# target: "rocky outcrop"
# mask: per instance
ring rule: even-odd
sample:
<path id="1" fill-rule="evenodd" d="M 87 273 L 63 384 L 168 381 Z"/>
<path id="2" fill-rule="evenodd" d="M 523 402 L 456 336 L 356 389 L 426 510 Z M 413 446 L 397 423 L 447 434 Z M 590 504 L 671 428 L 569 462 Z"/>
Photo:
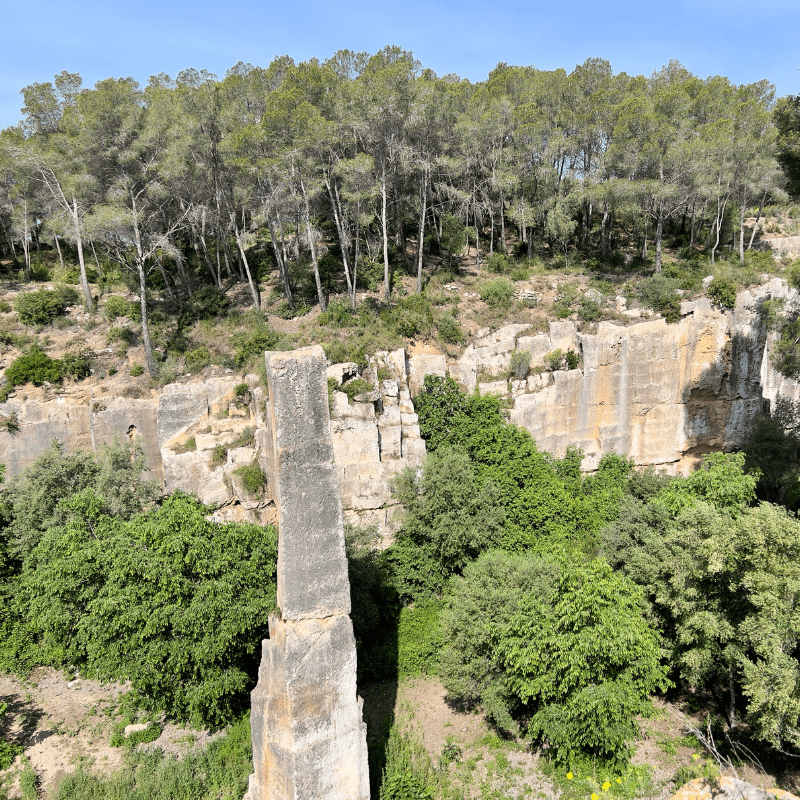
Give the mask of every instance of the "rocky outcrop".
<path id="1" fill-rule="evenodd" d="M 787 791 L 776 788 L 761 789 L 736 777 L 723 776 L 716 779 L 700 778 L 694 779 L 683 786 L 672 796 L 671 800 L 798 800 L 797 796 Z"/>
<path id="2" fill-rule="evenodd" d="M 747 436 L 755 414 L 780 395 L 800 400 L 800 385 L 775 373 L 769 364 L 774 335 L 767 332 L 759 312 L 764 299 L 783 298 L 791 309 L 800 303 L 797 292 L 778 279 L 739 294 L 734 312 L 711 306 L 707 299 L 681 303 L 682 319 L 673 325 L 655 317 L 633 324 L 600 323 L 591 333 L 579 331 L 574 321 L 551 322 L 546 333 L 518 323 L 473 340 L 458 358 L 450 359 L 427 344 L 374 355 L 365 371 L 354 363 L 331 365 L 326 372 L 339 388 L 331 393 L 330 417 L 334 460 L 346 519 L 390 531 L 396 526 L 395 505 L 389 486 L 391 477 L 404 468 L 418 466 L 426 456 L 413 401 L 428 374 L 453 376 L 466 390 L 501 395 L 511 403 L 510 419 L 529 430 L 540 448 L 560 457 L 571 444 L 585 450 L 584 468 L 594 469 L 605 452 L 618 452 L 641 464 L 685 471 L 705 452 L 739 446 Z M 256 462 L 266 434 L 264 413 L 265 391 L 254 374 L 246 377 L 247 393 L 235 392 L 242 379 L 231 373 L 181 381 L 134 397 L 117 396 L 101 387 L 19 391 L 0 408 L 0 415 L 15 415 L 21 429 L 15 435 L 0 431 L 0 459 L 10 475 L 18 473 L 49 447 L 53 437 L 63 440 L 67 448 L 95 448 L 119 435 L 143 440 L 152 472 L 168 489 L 192 492 L 214 508 L 217 520 L 274 521 L 277 511 L 268 486 L 256 497 L 248 496 L 236 474 L 237 467 Z M 513 351 L 528 350 L 533 371 L 524 381 L 508 376 Z M 356 377 L 366 378 L 372 389 L 350 400 L 341 386 Z M 555 351 L 573 351 L 578 360 L 576 370 L 552 356 Z"/>
<path id="3" fill-rule="evenodd" d="M 342 513 L 327 404 L 326 361 L 320 346 L 284 353 L 266 354 L 269 395 L 262 456 L 268 469 L 270 492 L 278 504 L 280 529 L 277 568 L 277 599 L 280 612 L 269 618 L 270 639 L 263 641 L 258 683 L 252 694 L 251 720 L 254 769 L 245 800 L 340 800 L 369 800 L 366 733 L 361 700 L 356 693 L 356 645 L 350 616 L 350 595 Z"/>
<path id="4" fill-rule="evenodd" d="M 778 378 L 769 366 L 769 337 L 759 312 L 762 301 L 776 297 L 794 298 L 784 283 L 776 279 L 752 291 L 740 292 L 734 312 L 712 307 L 707 299 L 681 303 L 682 320 L 673 325 L 658 318 L 626 327 L 612 323 L 600 323 L 595 333 L 579 333 L 574 322 L 552 322 L 548 333 L 529 335 L 518 326 L 508 326 L 470 345 L 449 372 L 469 390 L 503 394 L 514 400 L 509 419 L 529 430 L 540 448 L 561 457 L 571 445 L 585 450 L 584 469 L 594 469 L 604 453 L 615 452 L 633 458 L 637 464 L 687 470 L 699 453 L 740 446 L 749 433 L 753 418 L 762 408 L 764 395 L 796 392 L 796 385 Z M 528 350 L 535 371 L 525 380 L 507 380 L 513 350 Z M 548 371 L 546 356 L 556 350 L 573 350 L 579 358 L 578 368 Z"/>

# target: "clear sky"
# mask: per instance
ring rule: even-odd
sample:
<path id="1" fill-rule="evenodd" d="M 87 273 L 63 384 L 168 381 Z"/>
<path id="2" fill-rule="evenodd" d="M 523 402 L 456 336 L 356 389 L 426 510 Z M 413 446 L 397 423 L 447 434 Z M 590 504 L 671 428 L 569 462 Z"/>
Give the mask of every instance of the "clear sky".
<path id="1" fill-rule="evenodd" d="M 662 0 L 658 2 L 618 0 L 530 0 L 523 2 L 480 0 L 405 0 L 401 3 L 354 0 L 261 1 L 233 0 L 223 3 L 206 0 L 79 0 L 40 0 L 34 4 L 0 0 L 0 129 L 20 120 L 21 88 L 36 81 L 46 81 L 62 70 L 81 73 L 85 87 L 107 77 L 133 77 L 144 84 L 150 75 L 165 72 L 173 76 L 186 67 L 204 68 L 221 76 L 239 60 L 265 67 L 276 55 L 288 54 L 298 62 L 313 57 L 324 59 L 340 48 L 373 52 L 390 43 L 412 51 L 421 62 L 441 75 L 454 72 L 473 81 L 481 81 L 498 62 L 572 71 L 575 65 L 595 56 L 609 60 L 615 73 L 649 74 L 675 57 L 698 76 L 725 75 L 738 84 L 765 78 L 775 84 L 778 95 L 800 93 L 800 1 L 770 0 L 765 4 L 742 0 Z"/>

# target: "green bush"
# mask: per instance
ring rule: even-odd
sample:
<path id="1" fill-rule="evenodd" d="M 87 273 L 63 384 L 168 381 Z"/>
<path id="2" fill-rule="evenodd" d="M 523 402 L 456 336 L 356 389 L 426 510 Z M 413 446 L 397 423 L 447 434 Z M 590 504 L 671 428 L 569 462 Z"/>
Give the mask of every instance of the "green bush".
<path id="1" fill-rule="evenodd" d="M 242 369 L 253 362 L 263 360 L 264 352 L 275 349 L 281 339 L 280 335 L 271 329 L 264 323 L 263 327 L 247 333 L 238 333 L 232 337 L 232 343 L 235 349 L 234 358 L 237 368 Z"/>
<path id="2" fill-rule="evenodd" d="M 336 328 L 351 327 L 355 326 L 357 322 L 356 316 L 353 312 L 349 302 L 336 298 L 328 304 L 326 311 L 319 315 L 317 322 L 321 326 L 328 326 Z"/>
<path id="3" fill-rule="evenodd" d="M 63 274 L 63 279 L 66 284 L 76 285 L 80 283 L 80 268 L 77 264 L 66 269 Z M 88 283 L 97 283 L 99 278 L 98 271 L 94 268 L 86 265 L 85 270 Z"/>
<path id="4" fill-rule="evenodd" d="M 91 363 L 88 355 L 83 352 L 68 352 L 61 358 L 61 368 L 62 376 L 71 378 L 75 380 L 81 380 L 87 377 L 91 374 Z"/>
<path id="5" fill-rule="evenodd" d="M 382 315 L 398 335 L 408 338 L 415 338 L 429 334 L 433 330 L 434 316 L 433 309 L 427 296 L 415 294 L 400 299 L 395 308 Z"/>
<path id="6" fill-rule="evenodd" d="M 728 309 L 734 309 L 736 302 L 737 287 L 733 282 L 724 278 L 716 277 L 710 284 L 708 288 L 708 296 L 714 303 L 722 306 Z"/>
<path id="7" fill-rule="evenodd" d="M 0 301 L 0 313 L 7 313 L 11 312 L 12 308 L 10 304 L 9 303 L 4 301 Z"/>
<path id="8" fill-rule="evenodd" d="M 130 310 L 130 303 L 118 295 L 110 295 L 105 301 L 103 309 L 103 314 L 110 323 L 119 318 L 129 316 Z"/>
<path id="9" fill-rule="evenodd" d="M 508 308 L 511 304 L 514 294 L 514 285 L 507 279 L 503 278 L 499 278 L 484 283 L 478 287 L 478 291 L 481 299 L 489 305 L 504 308 Z"/>
<path id="10" fill-rule="evenodd" d="M 438 333 L 444 343 L 449 344 L 459 344 L 465 342 L 465 334 L 455 318 L 451 315 L 447 314 L 442 314 L 438 320 Z"/>
<path id="11" fill-rule="evenodd" d="M 54 319 L 65 314 L 68 307 L 79 303 L 79 295 L 75 290 L 69 287 L 60 287 L 55 290 L 41 290 L 20 294 L 15 301 L 14 305 L 21 321 L 27 325 L 46 325 L 52 323 Z"/>
<path id="12" fill-rule="evenodd" d="M 663 275 L 656 274 L 639 282 L 637 293 L 641 305 L 663 315 L 667 322 L 676 322 L 680 317 L 680 299 L 676 292 L 677 285 L 674 279 L 667 278 Z"/>
<path id="13" fill-rule="evenodd" d="M 133 377 L 141 376 L 144 372 L 143 366 L 139 364 L 135 364 L 131 369 L 129 374 Z"/>
<path id="14" fill-rule="evenodd" d="M 193 372 L 198 372 L 211 363 L 211 359 L 209 349 L 203 346 L 191 349 L 184 356 L 186 369 Z"/>
<path id="15" fill-rule="evenodd" d="M 181 312 L 179 322 L 181 326 L 187 325 L 197 321 L 217 317 L 222 317 L 226 315 L 230 307 L 230 301 L 223 291 L 213 286 L 204 286 L 182 303 Z"/>
<path id="16" fill-rule="evenodd" d="M 580 359 L 577 353 L 571 348 L 569 348 L 565 356 L 567 367 L 570 370 L 576 369 L 578 367 Z"/>
<path id="17" fill-rule="evenodd" d="M 344 392 L 347 396 L 350 403 L 359 395 L 373 391 L 373 386 L 368 382 L 361 378 L 356 378 L 351 380 L 340 387 L 340 391 Z"/>
<path id="18" fill-rule="evenodd" d="M 267 478 L 260 466 L 256 463 L 247 465 L 241 465 L 234 470 L 234 474 L 241 479 L 244 490 L 251 498 L 259 496 L 266 484 Z"/>
<path id="19" fill-rule="evenodd" d="M 485 261 L 485 267 L 488 272 L 498 274 L 507 274 L 512 271 L 514 264 L 505 254 L 499 252 L 495 252 Z"/>
<path id="20" fill-rule="evenodd" d="M 530 372 L 531 360 L 531 353 L 527 350 L 514 350 L 511 355 L 510 364 L 509 368 L 512 376 L 519 380 L 525 379 Z"/>
<path id="21" fill-rule="evenodd" d="M 134 345 L 136 338 L 134 330 L 126 326 L 116 326 L 109 329 L 107 335 L 106 340 L 108 344 L 116 342 L 122 342 L 128 347 Z"/>
<path id="22" fill-rule="evenodd" d="M 103 513 L 104 500 L 89 488 L 62 501 L 63 523 L 43 533 L 29 566 L 20 575 L 21 590 L 28 601 L 26 613 L 31 628 L 36 631 L 41 652 L 53 665 L 77 665 L 87 677 L 130 680 L 135 692 L 148 707 L 196 725 L 219 727 L 233 720 L 249 702 L 249 692 L 254 686 L 261 640 L 267 636 L 268 616 L 275 608 L 275 571 L 278 535 L 274 528 L 248 524 L 217 524 L 206 519 L 210 510 L 180 491 L 166 498 L 162 506 L 126 521 Z"/>
<path id="23" fill-rule="evenodd" d="M 0 771 L 10 767 L 17 755 L 23 752 L 22 746 L 8 741 L 0 734 Z M 7 704 L 0 701 L 0 731 L 2 730 L 3 720 L 7 711 Z"/>
<path id="24" fill-rule="evenodd" d="M 584 296 L 581 300 L 580 306 L 578 311 L 578 315 L 581 320 L 585 322 L 594 322 L 600 319 L 602 315 L 602 312 L 599 303 L 593 298 Z"/>
<path id="25" fill-rule="evenodd" d="M 34 347 L 27 353 L 14 360 L 5 371 L 6 387 L 12 387 L 31 383 L 36 386 L 41 386 L 44 382 L 57 383 L 62 379 L 63 367 L 61 360 L 49 358 L 42 350 Z"/>
<path id="26" fill-rule="evenodd" d="M 545 355 L 544 359 L 548 371 L 555 371 L 560 370 L 563 364 L 564 356 L 563 352 L 559 347 L 557 349 Z"/>

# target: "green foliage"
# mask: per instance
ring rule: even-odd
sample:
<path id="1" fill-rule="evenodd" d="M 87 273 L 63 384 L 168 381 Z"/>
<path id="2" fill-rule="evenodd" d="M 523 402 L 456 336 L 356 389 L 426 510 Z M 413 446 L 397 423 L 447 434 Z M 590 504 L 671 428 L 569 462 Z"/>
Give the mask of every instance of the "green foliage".
<path id="1" fill-rule="evenodd" d="M 61 366 L 62 376 L 77 380 L 81 380 L 89 376 L 91 372 L 91 363 L 88 355 L 84 352 L 68 352 L 61 358 Z"/>
<path id="2" fill-rule="evenodd" d="M 593 298 L 584 296 L 581 301 L 580 307 L 578 311 L 578 315 L 581 320 L 585 322 L 594 322 L 598 320 L 602 317 L 602 311 L 598 302 Z"/>
<path id="3" fill-rule="evenodd" d="M 548 370 L 551 371 L 556 371 L 562 368 L 564 357 L 563 351 L 559 348 L 557 349 L 545 355 L 544 359 Z"/>
<path id="4" fill-rule="evenodd" d="M 15 301 L 14 306 L 22 322 L 27 325 L 45 325 L 49 324 L 58 317 L 64 315 L 68 307 L 77 304 L 80 300 L 78 293 L 70 287 L 62 286 L 55 290 L 39 290 L 19 295 Z"/>
<path id="5" fill-rule="evenodd" d="M 646 707 L 648 697 L 654 690 L 667 688 L 666 667 L 662 665 L 660 636 L 644 618 L 641 594 L 633 582 L 611 570 L 607 563 L 597 560 L 587 564 L 565 563 L 552 594 L 544 600 L 526 594 L 505 629 L 498 647 L 510 688 L 520 701 L 535 710 L 528 723 L 528 736 L 546 741 L 556 749 L 558 759 L 565 762 L 578 751 L 593 753 L 608 761 L 622 761 L 627 755 L 627 743 L 636 733 L 635 717 Z"/>
<path id="6" fill-rule="evenodd" d="M 511 272 L 514 266 L 512 261 L 504 254 L 499 252 L 495 252 L 485 261 L 485 267 L 488 272 L 498 274 L 507 274 Z"/>
<path id="7" fill-rule="evenodd" d="M 49 357 L 37 347 L 32 347 L 30 351 L 14 360 L 5 371 L 6 387 L 12 387 L 31 383 L 36 386 L 41 386 L 44 382 L 57 383 L 61 380 L 63 373 L 63 367 L 61 361 Z"/>
<path id="8" fill-rule="evenodd" d="M 179 326 L 185 326 L 197 321 L 217 317 L 222 317 L 226 315 L 230 307 L 230 301 L 223 291 L 213 286 L 205 286 L 193 293 L 191 297 L 183 301 L 179 321 Z"/>
<path id="9" fill-rule="evenodd" d="M 213 469 L 217 468 L 223 465 L 227 462 L 227 456 L 228 448 L 221 444 L 217 444 L 213 449 L 209 462 L 209 466 Z"/>
<path id="10" fill-rule="evenodd" d="M 120 318 L 129 316 L 130 308 L 130 303 L 123 298 L 117 295 L 110 295 L 105 301 L 103 309 L 103 314 L 110 323 Z"/>
<path id="11" fill-rule="evenodd" d="M 656 274 L 640 281 L 637 290 L 637 295 L 642 306 L 662 314 L 667 322 L 676 322 L 680 317 L 680 299 L 676 292 L 677 285 L 674 279 L 668 278 L 662 274 Z"/>
<path id="12" fill-rule="evenodd" d="M 403 735 L 393 726 L 389 733 L 385 749 L 385 763 L 378 800 L 434 800 L 434 790 L 430 782 L 432 767 L 430 758 L 424 748 Z"/>
<path id="13" fill-rule="evenodd" d="M 251 497 L 256 497 L 260 495 L 267 480 L 266 476 L 260 466 L 256 463 L 247 465 L 241 465 L 234 470 L 234 474 L 239 477 L 246 493 Z"/>
<path id="14" fill-rule="evenodd" d="M 797 484 L 800 471 L 798 467 L 798 452 L 800 445 L 797 433 L 786 429 L 774 418 L 762 418 L 757 421 L 754 431 L 742 448 L 744 454 L 747 472 L 758 477 L 756 493 L 759 500 L 783 504 L 795 511 L 798 498 L 794 498 L 794 489 Z"/>
<path id="15" fill-rule="evenodd" d="M 249 332 L 235 334 L 230 341 L 235 349 L 234 358 L 237 368 L 242 369 L 259 359 L 263 359 L 264 351 L 274 350 L 281 340 L 281 336 L 264 322 L 263 326 Z"/>
<path id="16" fill-rule="evenodd" d="M 129 749 L 133 749 L 140 744 L 152 742 L 159 738 L 163 730 L 162 726 L 153 722 L 148 723 L 144 729 L 132 732 L 126 737 L 124 733 L 124 728 L 129 721 L 123 718 L 123 721 L 117 725 L 117 729 L 111 738 L 110 743 L 112 747 L 117 747 L 124 746 Z"/>
<path id="17" fill-rule="evenodd" d="M 565 355 L 566 365 L 567 363 L 567 369 L 572 370 L 577 368 L 579 364 L 580 359 L 577 353 L 570 347 Z"/>
<path id="18" fill-rule="evenodd" d="M 0 313 L 7 313 L 11 312 L 12 308 L 12 307 L 8 302 L 4 301 L 0 301 Z"/>
<path id="19" fill-rule="evenodd" d="M 526 378 L 530 372 L 531 360 L 531 353 L 527 350 L 514 350 L 511 355 L 509 368 L 512 375 L 518 380 L 522 380 Z"/>
<path id="20" fill-rule="evenodd" d="M 800 379 L 800 317 L 792 321 L 786 322 L 782 327 L 779 339 L 775 342 L 772 363 L 776 370 L 789 378 Z"/>
<path id="21" fill-rule="evenodd" d="M 485 282 L 478 287 L 478 292 L 482 300 L 490 306 L 502 308 L 507 308 L 511 305 L 514 294 L 514 286 L 508 279 L 502 278 L 498 278 L 493 280 Z"/>
<path id="22" fill-rule="evenodd" d="M 360 395 L 373 391 L 373 386 L 368 382 L 361 378 L 356 378 L 349 381 L 339 388 L 343 392 L 347 395 L 349 402 L 353 402 L 354 399 Z"/>
<path id="23" fill-rule="evenodd" d="M 5 770 L 11 765 L 18 754 L 22 753 L 23 749 L 21 745 L 15 744 L 10 742 L 0 734 L 0 770 Z M 2 731 L 3 721 L 7 711 L 7 704 L 0 701 L 0 732 Z"/>
<path id="24" fill-rule="evenodd" d="M 450 214 L 444 214 L 441 219 L 441 245 L 448 254 L 454 254 L 460 252 L 465 248 L 467 241 L 467 236 L 466 229 L 461 220 Z"/>
<path id="25" fill-rule="evenodd" d="M 206 749 L 182 754 L 180 758 L 157 749 L 142 752 L 132 751 L 126 757 L 121 770 L 112 772 L 87 771 L 81 767 L 61 780 L 53 800 L 172 800 L 188 798 L 192 800 L 230 800 L 243 796 L 247 788 L 248 775 L 252 770 L 249 714 L 236 720 L 227 730 L 224 736 L 211 742 Z"/>
<path id="26" fill-rule="evenodd" d="M 144 372 L 143 366 L 139 364 L 134 364 L 129 373 L 132 377 L 136 377 L 141 376 Z"/>
<path id="27" fill-rule="evenodd" d="M 384 317 L 399 335 L 408 338 L 415 338 L 429 334 L 433 330 L 434 316 L 433 309 L 429 300 L 425 295 L 413 294 L 400 299 L 396 307 L 388 312 L 384 312 Z"/>
<path id="28" fill-rule="evenodd" d="M 318 325 L 326 325 L 335 328 L 340 328 L 351 327 L 357 324 L 356 316 L 348 303 L 338 298 L 334 298 L 328 305 L 326 311 L 319 315 L 317 321 Z"/>
<path id="29" fill-rule="evenodd" d="M 708 288 L 708 296 L 714 303 L 728 309 L 734 309 L 736 302 L 736 297 L 737 289 L 735 284 L 731 281 L 724 278 L 716 277 L 710 284 Z"/>
<path id="30" fill-rule="evenodd" d="M 208 348 L 201 346 L 187 351 L 184 357 L 186 369 L 192 372 L 198 372 L 211 363 L 211 357 Z"/>
<path id="31" fill-rule="evenodd" d="M 455 318 L 451 315 L 447 314 L 442 314 L 438 319 L 437 327 L 439 335 L 444 343 L 449 344 L 462 344 L 465 340 L 465 334 Z"/>
<path id="32" fill-rule="evenodd" d="M 260 640 L 266 636 L 268 615 L 275 607 L 275 565 L 278 538 L 275 529 L 247 524 L 220 525 L 205 518 L 209 510 L 180 492 L 165 499 L 163 506 L 126 521 L 103 514 L 104 499 L 88 488 L 61 502 L 64 525 L 46 530 L 20 576 L 21 593 L 26 599 L 28 623 L 36 633 L 41 651 L 52 664 L 77 664 L 88 677 L 128 679 L 147 705 L 194 724 L 218 727 L 235 718 L 254 682 Z"/>

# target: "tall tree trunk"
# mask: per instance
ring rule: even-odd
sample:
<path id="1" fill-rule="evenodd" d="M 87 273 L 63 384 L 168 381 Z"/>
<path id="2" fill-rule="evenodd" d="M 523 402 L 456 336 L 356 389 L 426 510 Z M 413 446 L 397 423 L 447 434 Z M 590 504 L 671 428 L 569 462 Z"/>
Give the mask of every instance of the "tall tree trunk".
<path id="1" fill-rule="evenodd" d="M 304 218 L 310 249 L 320 308 L 324 312 L 327 308 L 327 300 L 323 290 L 313 235 L 310 222 L 310 208 L 308 198 L 302 178 L 300 180 L 300 186 L 303 197 L 305 210 Z"/>
<path id="2" fill-rule="evenodd" d="M 384 279 L 385 301 L 389 301 L 391 292 L 388 249 L 387 198 L 386 173 L 385 155 L 381 156 L 381 217 L 383 246 L 384 268 Z"/>
<path id="3" fill-rule="evenodd" d="M 254 283 L 246 256 L 242 240 L 238 226 L 236 222 L 234 212 L 230 211 L 230 216 L 241 261 L 245 271 L 247 280 L 253 301 L 255 310 L 260 311 L 260 296 L 258 288 Z"/>
<path id="4" fill-rule="evenodd" d="M 79 263 L 80 273 L 80 283 L 84 298 L 85 308 L 88 313 L 91 313 L 93 309 L 93 302 L 86 272 L 80 226 L 80 218 L 76 198 L 73 197 L 71 211 Z"/>
<path id="5" fill-rule="evenodd" d="M 58 254 L 61 267 L 62 271 L 65 269 L 64 262 L 57 234 L 53 234 L 54 240 Z"/>
<path id="6" fill-rule="evenodd" d="M 662 270 L 662 245 L 663 223 L 663 204 L 659 202 L 656 233 L 655 248 L 655 272 L 659 274 Z"/>
<path id="7" fill-rule="evenodd" d="M 164 283 L 168 299 L 171 304 L 175 305 L 175 295 L 172 290 L 166 272 L 164 268 L 162 259 L 157 255 L 155 259 L 157 267 Z"/>
<path id="8" fill-rule="evenodd" d="M 353 289 L 350 274 L 347 242 L 335 196 L 332 190 L 331 180 L 325 175 L 325 181 L 328 192 L 341 249 L 348 295 L 352 309 L 354 312 L 356 308 L 355 301 L 355 293 Z"/>
<path id="9" fill-rule="evenodd" d="M 608 254 L 608 240 L 607 233 L 608 211 L 608 202 L 607 198 L 604 198 L 603 203 L 603 211 L 601 221 L 601 255 L 605 258 Z"/>
<path id="10" fill-rule="evenodd" d="M 743 186 L 740 206 L 739 225 L 739 259 L 740 263 L 744 263 L 744 222 L 745 214 L 746 192 Z"/>
<path id="11" fill-rule="evenodd" d="M 267 212 L 267 220 L 280 275 L 285 297 L 290 310 L 294 308 L 293 299 L 287 266 L 277 240 L 275 227 L 271 215 Z"/>
<path id="12" fill-rule="evenodd" d="M 23 230 L 23 249 L 25 262 L 24 269 L 24 275 L 26 283 L 31 280 L 31 275 L 30 244 L 28 238 L 29 234 L 28 225 L 27 202 L 26 200 L 24 203 Z"/>
<path id="13" fill-rule="evenodd" d="M 500 238 L 501 248 L 504 254 L 508 255 L 508 250 L 506 240 L 506 236 L 504 220 L 504 198 L 502 194 L 500 196 L 500 205 L 499 209 L 501 230 Z"/>
<path id="14" fill-rule="evenodd" d="M 490 217 L 490 248 L 489 253 L 490 259 L 494 252 L 494 237 L 495 225 L 493 208 L 491 203 L 489 203 L 488 208 L 489 213 Z"/>
<path id="15" fill-rule="evenodd" d="M 149 375 L 155 378 L 159 372 L 153 354 L 149 331 L 148 311 L 146 297 L 146 278 L 144 258 L 138 226 L 138 220 L 135 196 L 131 192 L 132 208 L 133 212 L 132 217 L 134 236 L 134 244 L 137 256 L 136 263 L 139 281 L 142 335 Z"/>
<path id="16" fill-rule="evenodd" d="M 424 235 L 427 199 L 427 171 L 423 169 L 423 175 L 422 184 L 420 188 L 420 209 L 418 239 L 417 258 L 417 293 L 422 294 L 422 280 L 424 240 Z"/>
<path id="17" fill-rule="evenodd" d="M 767 192 L 765 191 L 762 196 L 759 202 L 759 206 L 756 219 L 751 234 L 747 249 L 749 251 L 752 247 L 754 239 L 758 226 L 763 206 L 767 196 Z"/>
<path id="18" fill-rule="evenodd" d="M 690 235 L 689 248 L 690 254 L 693 249 L 695 237 L 696 206 L 696 201 L 693 201 L 690 223 Z"/>

